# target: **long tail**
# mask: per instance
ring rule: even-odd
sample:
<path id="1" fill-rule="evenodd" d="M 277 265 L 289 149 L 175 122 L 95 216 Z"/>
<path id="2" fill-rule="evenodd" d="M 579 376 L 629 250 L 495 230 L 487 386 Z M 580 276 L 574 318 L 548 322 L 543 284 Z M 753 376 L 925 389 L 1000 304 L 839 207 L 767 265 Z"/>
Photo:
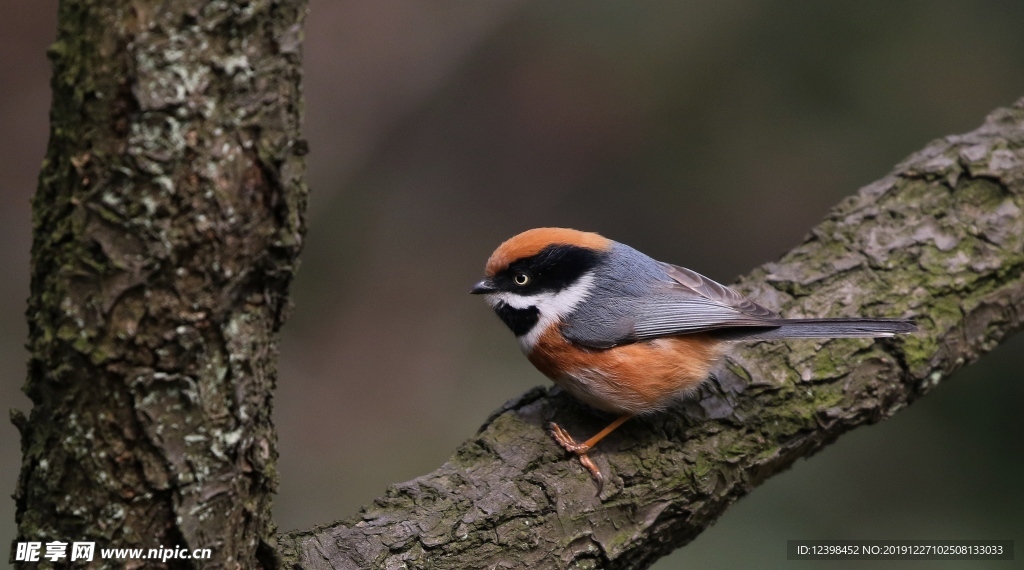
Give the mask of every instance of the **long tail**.
<path id="1" fill-rule="evenodd" d="M 779 319 L 769 326 L 761 327 L 734 327 L 718 331 L 716 335 L 725 340 L 766 340 L 788 338 L 834 338 L 887 337 L 914 332 L 918 329 L 912 320 L 902 319 L 860 318 L 823 318 L 821 319 Z"/>

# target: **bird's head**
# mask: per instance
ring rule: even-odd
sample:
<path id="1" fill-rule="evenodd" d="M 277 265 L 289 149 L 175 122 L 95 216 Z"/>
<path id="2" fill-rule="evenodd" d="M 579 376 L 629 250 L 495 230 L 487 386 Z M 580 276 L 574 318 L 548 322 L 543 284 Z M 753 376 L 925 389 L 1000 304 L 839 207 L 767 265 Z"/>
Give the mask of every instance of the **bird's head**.
<path id="1" fill-rule="evenodd" d="M 613 242 L 597 234 L 562 228 L 536 228 L 519 234 L 502 243 L 489 258 L 485 270 L 485 278 L 474 285 L 470 293 L 482 295 L 502 320 L 520 340 L 524 349 L 530 349 L 546 328 L 572 312 L 590 293 L 594 286 L 594 271 L 605 259 Z"/>

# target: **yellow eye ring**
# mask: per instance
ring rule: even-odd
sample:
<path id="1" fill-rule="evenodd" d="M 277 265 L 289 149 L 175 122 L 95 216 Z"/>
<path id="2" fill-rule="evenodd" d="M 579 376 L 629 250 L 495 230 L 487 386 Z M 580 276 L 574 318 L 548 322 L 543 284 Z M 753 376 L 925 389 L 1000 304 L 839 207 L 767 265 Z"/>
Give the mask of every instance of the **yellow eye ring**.
<path id="1" fill-rule="evenodd" d="M 528 275 L 522 272 L 520 272 L 515 274 L 513 278 L 515 283 L 520 286 L 525 286 L 530 280 Z"/>

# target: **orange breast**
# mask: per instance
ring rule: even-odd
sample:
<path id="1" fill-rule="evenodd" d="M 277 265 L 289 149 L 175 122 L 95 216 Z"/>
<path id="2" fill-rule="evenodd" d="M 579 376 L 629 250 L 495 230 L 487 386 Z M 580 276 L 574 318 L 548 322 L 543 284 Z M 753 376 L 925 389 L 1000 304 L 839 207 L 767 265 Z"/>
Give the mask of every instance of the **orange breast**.
<path id="1" fill-rule="evenodd" d="M 711 368 L 724 351 L 724 343 L 703 334 L 695 334 L 661 338 L 605 349 L 590 349 L 578 346 L 565 339 L 557 326 L 551 326 L 541 337 L 527 356 L 536 367 L 563 389 L 582 401 L 598 409 L 616 413 L 645 413 L 664 408 L 673 400 L 698 385 L 707 378 Z"/>

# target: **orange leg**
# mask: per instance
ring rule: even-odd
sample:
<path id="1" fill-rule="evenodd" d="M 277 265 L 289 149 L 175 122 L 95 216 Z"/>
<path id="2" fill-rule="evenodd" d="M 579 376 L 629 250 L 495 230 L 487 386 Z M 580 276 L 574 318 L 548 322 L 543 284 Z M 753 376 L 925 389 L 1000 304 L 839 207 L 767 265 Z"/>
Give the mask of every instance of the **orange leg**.
<path id="1" fill-rule="evenodd" d="M 592 474 L 598 485 L 598 496 L 603 491 L 604 477 L 596 465 L 587 454 L 597 443 L 633 416 L 629 413 L 621 416 L 609 425 L 589 439 L 582 443 L 578 443 L 562 428 L 553 422 L 549 425 L 554 439 L 566 450 L 577 455 L 582 465 Z"/>

